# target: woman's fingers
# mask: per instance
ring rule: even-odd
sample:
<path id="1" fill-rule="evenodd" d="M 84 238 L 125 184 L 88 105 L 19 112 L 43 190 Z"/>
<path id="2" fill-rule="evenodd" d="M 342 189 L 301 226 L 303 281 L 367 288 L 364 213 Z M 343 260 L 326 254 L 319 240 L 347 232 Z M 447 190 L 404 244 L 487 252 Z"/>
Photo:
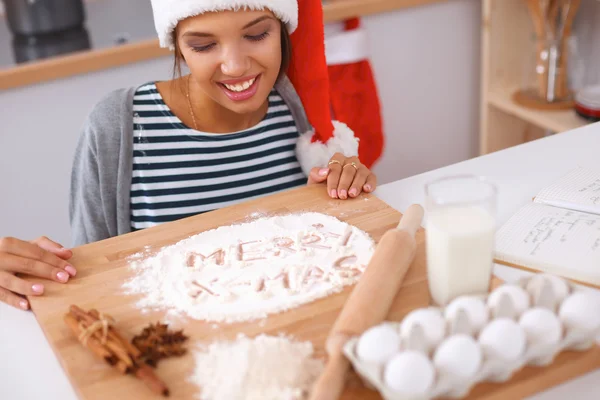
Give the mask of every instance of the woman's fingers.
<path id="1" fill-rule="evenodd" d="M 0 238 L 0 301 L 15 307 L 25 310 L 29 309 L 29 302 L 21 295 L 30 296 L 40 295 L 44 293 L 44 285 L 37 283 L 32 283 L 16 276 L 17 273 L 30 275 L 63 283 L 68 282 L 70 276 L 75 275 L 75 269 L 64 260 L 72 256 L 71 251 L 62 248 L 60 244 L 54 242 L 47 238 L 43 237 L 31 243 L 14 238 Z"/>
<path id="2" fill-rule="evenodd" d="M 0 253 L 6 253 L 6 255 L 12 255 L 22 259 L 17 261 L 13 258 L 11 258 L 13 265 L 15 262 L 17 266 L 31 267 L 36 261 L 53 267 L 62 269 L 72 276 L 76 274 L 76 269 L 63 259 L 35 244 L 23 241 L 13 238 L 0 238 Z M 3 261 L 0 261 L 0 269 L 7 269 L 2 266 Z M 17 272 L 24 272 L 22 271 L 14 271 Z"/>
<path id="3" fill-rule="evenodd" d="M 371 173 L 368 177 L 364 186 L 363 187 L 364 191 L 369 193 L 372 192 L 376 189 L 377 185 L 377 176 Z"/>
<path id="4" fill-rule="evenodd" d="M 63 259 L 66 260 L 72 257 L 72 251 L 63 247 L 62 245 L 44 236 L 43 236 L 31 242 L 43 249 L 54 254 Z"/>
<path id="5" fill-rule="evenodd" d="M 339 199 L 348 199 L 348 193 L 358 171 L 358 164 L 350 158 L 343 167 L 343 171 L 339 182 L 338 189 Z"/>
<path id="6" fill-rule="evenodd" d="M 329 173 L 329 169 L 327 168 L 322 168 L 316 167 L 311 169 L 308 179 L 308 185 L 317 184 L 322 183 L 326 181 Z"/>
<path id="7" fill-rule="evenodd" d="M 5 303 L 12 306 L 26 311 L 29 307 L 29 302 L 24 298 L 12 292 L 7 289 L 0 287 L 0 302 Z"/>
<path id="8" fill-rule="evenodd" d="M 357 157 L 351 157 L 347 158 L 340 153 L 336 153 L 331 159 L 327 168 L 321 170 L 317 168 L 312 169 L 309 179 L 309 184 L 319 182 L 319 172 L 327 176 L 327 190 L 330 197 L 335 198 L 344 199 L 357 197 L 363 191 L 369 193 L 375 190 L 377 183 L 376 177 L 366 166 L 362 165 Z"/>
<path id="9" fill-rule="evenodd" d="M 0 271 L 0 287 L 8 290 L 14 293 L 28 296 L 39 295 L 43 294 L 44 290 L 44 285 L 37 283 L 31 283 L 24 280 L 8 272 Z"/>
<path id="10" fill-rule="evenodd" d="M 349 196 L 353 198 L 356 197 L 363 191 L 366 184 L 370 175 L 372 175 L 369 169 L 361 165 L 358 169 L 353 181 L 351 187 L 349 191 Z"/>
<path id="11" fill-rule="evenodd" d="M 342 168 L 344 164 L 345 157 L 337 152 L 332 158 L 328 166 L 330 171 L 327 180 L 327 190 L 331 198 L 339 198 L 338 188 L 340 179 L 342 175 Z"/>
<path id="12" fill-rule="evenodd" d="M 5 253 L 0 258 L 0 270 L 16 273 L 21 273 L 47 279 L 53 280 L 62 283 L 66 283 L 69 279 L 69 274 L 64 269 L 56 267 L 45 262 L 31 258 L 17 256 L 13 254 Z"/>

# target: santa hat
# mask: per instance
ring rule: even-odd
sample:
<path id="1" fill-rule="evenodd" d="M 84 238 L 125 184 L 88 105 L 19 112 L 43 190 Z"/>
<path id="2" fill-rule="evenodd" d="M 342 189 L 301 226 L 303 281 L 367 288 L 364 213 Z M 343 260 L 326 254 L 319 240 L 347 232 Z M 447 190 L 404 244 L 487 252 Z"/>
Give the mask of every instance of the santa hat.
<path id="1" fill-rule="evenodd" d="M 287 74 L 302 102 L 308 119 L 314 131 L 303 132 L 297 144 L 296 154 L 304 172 L 308 174 L 311 168 L 326 166 L 333 154 L 339 152 L 348 157 L 358 155 L 358 140 L 352 131 L 346 124 L 332 119 L 329 86 L 328 67 L 326 62 L 322 4 L 320 0 L 152 0 L 155 25 L 161 46 L 173 49 L 172 33 L 180 20 L 207 12 L 248 9 L 255 10 L 268 9 L 286 25 L 291 35 L 292 54 L 291 61 Z"/>

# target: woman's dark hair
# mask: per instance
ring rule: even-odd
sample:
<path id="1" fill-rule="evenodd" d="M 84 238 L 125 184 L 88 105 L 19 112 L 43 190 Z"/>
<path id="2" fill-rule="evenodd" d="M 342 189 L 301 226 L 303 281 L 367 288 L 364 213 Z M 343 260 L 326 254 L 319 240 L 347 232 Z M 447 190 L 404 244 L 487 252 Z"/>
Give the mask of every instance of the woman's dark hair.
<path id="1" fill-rule="evenodd" d="M 287 27 L 284 23 L 280 21 L 281 29 L 281 58 L 282 60 L 278 80 L 286 72 L 291 60 L 291 41 Z M 181 68 L 181 64 L 184 59 L 177 41 L 177 30 L 175 29 L 172 34 L 172 39 L 175 48 L 174 53 L 173 80 L 182 76 Z"/>

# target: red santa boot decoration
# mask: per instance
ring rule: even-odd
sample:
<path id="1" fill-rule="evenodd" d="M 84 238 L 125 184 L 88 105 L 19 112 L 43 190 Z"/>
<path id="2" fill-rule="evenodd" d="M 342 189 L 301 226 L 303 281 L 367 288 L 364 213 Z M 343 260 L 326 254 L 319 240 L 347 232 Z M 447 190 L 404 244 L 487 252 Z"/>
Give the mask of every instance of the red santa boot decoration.
<path id="1" fill-rule="evenodd" d="M 359 18 L 354 18 L 339 24 L 328 24 L 325 29 L 326 35 L 326 54 L 329 74 L 331 105 L 334 118 L 344 121 L 360 140 L 359 155 L 360 161 L 368 167 L 372 167 L 382 154 L 384 146 L 384 137 L 380 103 L 376 84 L 368 57 L 368 44 L 365 30 L 361 27 Z"/>

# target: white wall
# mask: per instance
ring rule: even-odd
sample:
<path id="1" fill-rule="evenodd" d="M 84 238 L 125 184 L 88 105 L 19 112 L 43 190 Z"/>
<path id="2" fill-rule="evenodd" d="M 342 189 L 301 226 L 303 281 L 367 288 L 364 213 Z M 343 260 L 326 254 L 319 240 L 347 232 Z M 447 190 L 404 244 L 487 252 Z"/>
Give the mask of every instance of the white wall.
<path id="1" fill-rule="evenodd" d="M 31 239 L 41 235 L 47 235 L 60 241 L 65 245 L 70 245 L 68 215 L 68 193 L 73 152 L 85 117 L 100 98 L 114 88 L 140 84 L 152 80 L 169 78 L 171 71 L 171 58 L 164 58 L 147 62 L 18 89 L 0 93 L 0 192 L 0 237 L 8 235 Z"/>
<path id="2" fill-rule="evenodd" d="M 574 22 L 574 27 L 573 31 L 569 70 L 570 83 L 575 91 L 588 85 L 600 84 L 600 1 L 596 0 L 586 0 L 582 1 Z"/>
<path id="3" fill-rule="evenodd" d="M 364 18 L 364 23 L 368 29 L 372 51 L 372 64 L 382 100 L 384 127 L 387 142 L 384 155 L 374 169 L 380 181 L 384 183 L 413 175 L 470 158 L 477 154 L 478 140 L 479 89 L 481 4 L 480 0 L 457 0 Z"/>
<path id="4" fill-rule="evenodd" d="M 387 144 L 384 156 L 375 169 L 381 182 L 387 182 L 469 158 L 475 154 L 478 107 L 480 0 L 454 0 L 444 3 L 364 18 L 372 47 L 372 61 L 381 97 Z M 29 239 L 45 234 L 68 245 L 70 241 L 68 218 L 68 192 L 72 155 L 84 118 L 99 98 L 112 89 L 170 77 L 172 60 L 165 58 L 0 93 L 0 236 L 10 235 Z"/>

